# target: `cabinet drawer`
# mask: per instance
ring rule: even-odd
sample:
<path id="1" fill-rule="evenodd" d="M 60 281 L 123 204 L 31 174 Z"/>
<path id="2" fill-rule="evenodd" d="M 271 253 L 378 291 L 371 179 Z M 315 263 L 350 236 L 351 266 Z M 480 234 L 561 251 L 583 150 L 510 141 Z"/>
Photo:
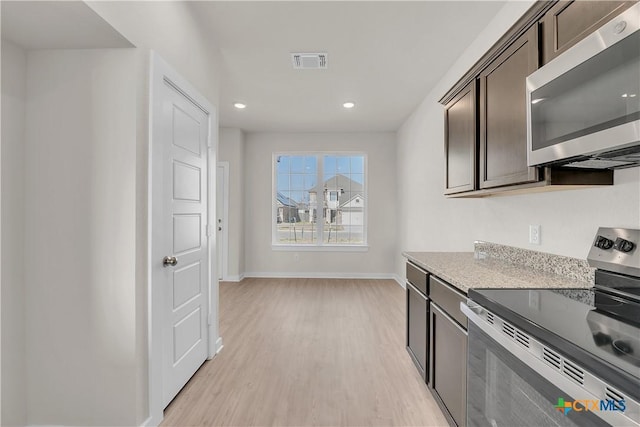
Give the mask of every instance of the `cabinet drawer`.
<path id="1" fill-rule="evenodd" d="M 427 283 L 428 279 L 428 273 L 416 266 L 410 263 L 406 263 L 406 277 L 409 282 L 416 288 L 425 295 L 429 294 L 428 293 Z"/>
<path id="2" fill-rule="evenodd" d="M 429 297 L 434 302 L 448 314 L 452 318 L 466 329 L 467 327 L 467 318 L 460 309 L 460 302 L 466 301 L 466 296 L 449 285 L 445 282 L 433 276 L 430 276 L 429 281 Z"/>

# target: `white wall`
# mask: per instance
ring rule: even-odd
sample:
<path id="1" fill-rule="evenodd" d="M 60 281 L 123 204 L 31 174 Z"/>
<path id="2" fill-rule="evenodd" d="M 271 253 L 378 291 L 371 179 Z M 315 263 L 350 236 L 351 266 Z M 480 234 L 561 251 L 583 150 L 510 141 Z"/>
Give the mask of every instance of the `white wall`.
<path id="1" fill-rule="evenodd" d="M 469 200 L 447 199 L 443 196 L 444 162 L 444 109 L 437 101 L 526 10 L 532 3 L 528 2 L 509 2 L 454 65 L 401 128 L 398 133 L 398 187 L 400 219 L 398 225 L 399 251 L 473 251 L 473 240 L 483 240 L 585 259 L 598 226 L 640 227 L 640 168 L 615 171 L 615 185 L 611 187 Z M 541 246 L 528 244 L 528 224 L 541 224 Z M 397 253 L 396 258 L 396 272 L 404 275 L 404 259 Z"/>
<path id="2" fill-rule="evenodd" d="M 213 46 L 202 30 L 202 25 L 195 15 L 190 2 L 174 1 L 88 1 L 87 4 L 106 21 L 138 48 L 153 49 L 205 97 L 214 105 L 218 104 L 221 69 L 220 53 L 217 47 Z"/>
<path id="3" fill-rule="evenodd" d="M 395 235 L 395 222 L 399 211 L 396 202 L 396 188 L 395 133 L 248 133 L 245 140 L 245 268 L 247 276 L 293 275 L 303 277 L 321 276 L 390 277 L 394 274 L 394 261 L 397 250 Z M 368 240 L 369 252 L 306 252 L 274 251 L 271 246 L 272 226 L 272 153 L 283 151 L 360 151 L 368 154 Z"/>
<path id="4" fill-rule="evenodd" d="M 228 276 L 227 280 L 237 281 L 241 279 L 244 273 L 244 182 L 245 169 L 244 164 L 244 134 L 240 129 L 230 128 L 221 128 L 219 135 L 218 160 L 229 162 L 229 216 L 227 225 L 229 233 L 227 269 Z"/>
<path id="5" fill-rule="evenodd" d="M 139 88 L 147 86 L 139 79 L 143 61 L 136 49 L 111 50 L 68 50 L 32 51 L 28 53 L 25 161 L 25 252 L 28 256 L 25 271 L 26 293 L 26 356 L 29 424 L 68 425 L 136 425 L 147 412 L 138 388 L 147 366 L 141 366 L 140 341 L 146 342 L 146 336 L 138 336 L 142 319 L 140 293 L 136 286 L 136 257 L 140 242 L 136 226 L 140 213 L 137 206 L 138 136 L 145 119 L 138 116 Z"/>
<path id="6" fill-rule="evenodd" d="M 2 119 L 1 134 L 2 145 L 1 184 L 2 251 L 1 292 L 2 296 L 1 317 L 1 342 L 2 355 L 1 360 L 2 416 L 0 424 L 4 426 L 26 425 L 27 421 L 26 407 L 25 324 L 24 253 L 24 148 L 26 81 L 27 59 L 25 51 L 12 43 L 2 40 Z"/>
<path id="7" fill-rule="evenodd" d="M 12 231 L 2 235 L 3 263 L 12 265 L 2 269 L 2 357 L 2 391 L 2 424 L 91 425 L 140 425 L 148 418 L 147 309 L 147 142 L 148 66 L 145 49 L 112 51 L 29 51 L 27 64 L 17 71 L 21 56 L 3 43 L 2 121 L 2 229 Z M 112 26 L 139 47 L 155 50 L 214 104 L 218 102 L 219 51 L 202 35 L 200 23 L 187 2 L 96 2 L 91 5 Z M 21 81 L 27 79 L 27 118 L 25 145 L 20 141 L 25 122 L 19 96 Z M 29 255 L 29 265 L 19 261 L 23 252 Z M 20 246 L 20 231 L 24 229 L 24 251 Z M 22 206 L 17 198 L 24 193 Z M 15 251 L 7 255 L 7 245 Z"/>

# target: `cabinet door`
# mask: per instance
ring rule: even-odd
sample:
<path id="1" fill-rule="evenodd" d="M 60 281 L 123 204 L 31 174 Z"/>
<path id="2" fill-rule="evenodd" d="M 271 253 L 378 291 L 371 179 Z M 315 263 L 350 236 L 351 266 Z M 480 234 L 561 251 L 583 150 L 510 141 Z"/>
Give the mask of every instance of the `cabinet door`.
<path id="1" fill-rule="evenodd" d="M 412 358 L 422 377 L 426 380 L 428 377 L 427 357 L 428 351 L 427 347 L 428 343 L 428 305 L 427 298 L 415 289 L 411 284 L 407 284 L 407 348 Z"/>
<path id="2" fill-rule="evenodd" d="M 543 64 L 547 63 L 574 45 L 608 21 L 637 2 L 630 1 L 560 1 L 543 16 Z"/>
<path id="3" fill-rule="evenodd" d="M 476 190 L 476 82 L 474 81 L 467 86 L 445 106 L 445 194 L 450 194 Z"/>
<path id="4" fill-rule="evenodd" d="M 538 68 L 538 26 L 534 25 L 486 68 L 480 75 L 480 152 L 479 160 L 480 168 L 480 188 L 489 188 L 538 180 L 537 168 L 527 167 L 526 77 Z"/>
<path id="5" fill-rule="evenodd" d="M 449 317 L 436 305 L 431 303 L 430 308 L 431 338 L 431 356 L 432 362 L 431 385 L 457 425 L 461 427 L 466 425 L 466 396 L 467 364 L 467 332 Z"/>

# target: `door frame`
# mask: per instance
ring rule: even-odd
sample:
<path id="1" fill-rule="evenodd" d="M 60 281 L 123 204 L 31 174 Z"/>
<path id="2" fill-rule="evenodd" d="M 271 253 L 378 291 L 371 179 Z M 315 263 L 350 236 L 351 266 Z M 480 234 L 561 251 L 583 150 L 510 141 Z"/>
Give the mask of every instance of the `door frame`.
<path id="1" fill-rule="evenodd" d="M 217 245 L 217 249 L 222 252 L 222 267 L 221 276 L 223 281 L 229 278 L 228 272 L 229 238 L 229 169 L 230 165 L 229 161 L 218 161 L 216 168 L 221 167 L 223 168 L 224 183 L 223 188 L 223 196 L 217 201 L 222 203 L 222 208 L 224 217 L 222 235 L 222 241 Z M 218 226 L 217 217 L 214 225 Z"/>
<path id="2" fill-rule="evenodd" d="M 152 51 L 150 55 L 149 84 L 148 161 L 147 238 L 148 242 L 147 265 L 147 302 L 148 306 L 147 321 L 147 342 L 149 419 L 144 424 L 148 426 L 158 426 L 163 419 L 162 385 L 163 375 L 163 360 L 162 356 L 163 346 L 163 292 L 154 290 L 154 268 L 153 251 L 155 224 L 161 224 L 161 212 L 154 208 L 154 202 L 162 196 L 162 185 L 154 185 L 154 176 L 162 176 L 162 155 L 158 159 L 157 148 L 154 153 L 154 135 L 158 133 L 160 124 L 155 121 L 157 115 L 156 96 L 167 82 L 191 101 L 208 114 L 208 130 L 207 182 L 208 186 L 207 219 L 207 234 L 208 282 L 209 298 L 207 310 L 208 327 L 207 336 L 208 341 L 207 360 L 213 358 L 222 348 L 222 341 L 219 336 L 218 323 L 218 290 L 216 248 L 216 233 L 212 232 L 216 211 L 216 174 L 212 172 L 212 165 L 216 165 L 218 138 L 217 111 L 213 105 L 156 53 Z"/>

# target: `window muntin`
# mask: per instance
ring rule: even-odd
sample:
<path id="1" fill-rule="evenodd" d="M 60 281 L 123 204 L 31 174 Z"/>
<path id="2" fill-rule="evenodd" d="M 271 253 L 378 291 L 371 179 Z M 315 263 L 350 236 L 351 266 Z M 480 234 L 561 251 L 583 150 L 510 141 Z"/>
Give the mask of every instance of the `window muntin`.
<path id="1" fill-rule="evenodd" d="M 273 244 L 286 246 L 366 246 L 366 216 L 365 155 L 360 153 L 310 154 L 278 154 L 274 156 L 274 217 Z"/>

